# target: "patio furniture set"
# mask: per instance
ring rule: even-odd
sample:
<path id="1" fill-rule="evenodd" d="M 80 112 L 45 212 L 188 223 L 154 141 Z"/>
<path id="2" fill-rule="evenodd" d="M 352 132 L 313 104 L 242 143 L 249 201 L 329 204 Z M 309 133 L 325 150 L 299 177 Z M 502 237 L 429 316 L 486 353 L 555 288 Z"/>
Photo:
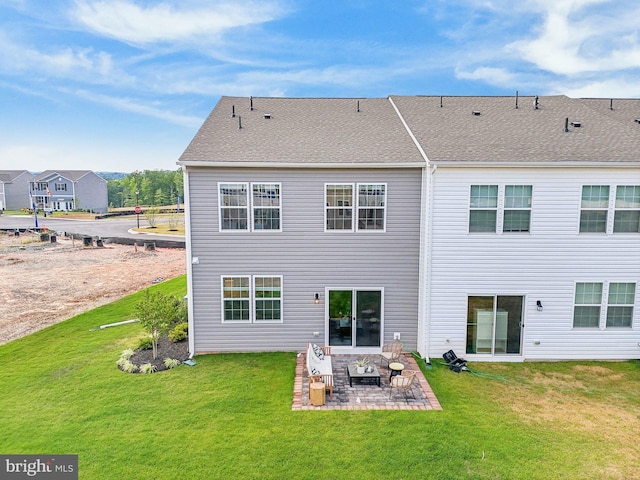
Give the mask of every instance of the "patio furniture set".
<path id="1" fill-rule="evenodd" d="M 329 391 L 329 397 L 333 399 L 334 377 L 330 346 L 320 346 L 309 342 L 306 353 L 306 366 L 308 374 L 309 388 L 309 397 L 311 405 L 318 406 L 324 405 L 326 400 L 325 391 Z M 402 352 L 402 343 L 395 341 L 383 346 L 380 355 L 380 368 L 385 361 L 389 372 L 389 383 L 390 389 L 389 398 L 392 398 L 394 389 L 404 392 L 405 400 L 408 401 L 407 392 L 414 393 L 411 389 L 417 371 L 406 369 L 404 364 L 399 362 Z M 346 374 L 351 388 L 355 380 L 363 384 L 369 384 L 372 379 L 371 385 L 381 386 L 380 377 L 380 371 L 375 364 L 370 364 L 365 368 L 360 368 L 355 364 L 349 364 L 346 368 Z"/>

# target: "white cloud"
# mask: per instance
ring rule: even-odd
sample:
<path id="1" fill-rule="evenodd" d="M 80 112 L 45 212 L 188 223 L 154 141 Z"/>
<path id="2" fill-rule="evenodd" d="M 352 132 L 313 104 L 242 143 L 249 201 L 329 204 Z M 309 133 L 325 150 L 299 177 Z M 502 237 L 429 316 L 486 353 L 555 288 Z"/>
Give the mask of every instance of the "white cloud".
<path id="1" fill-rule="evenodd" d="M 177 114 L 169 110 L 151 106 L 148 104 L 142 104 L 130 98 L 122 98 L 105 95 L 83 90 L 77 90 L 69 92 L 78 97 L 96 103 L 108 106 L 113 109 L 130 112 L 164 120 L 174 124 L 192 128 L 196 128 L 200 126 L 202 122 L 202 118 L 194 116 Z"/>
<path id="2" fill-rule="evenodd" d="M 465 71 L 456 69 L 456 77 L 461 79 L 472 80 L 480 80 L 495 86 L 506 87 L 512 87 L 517 84 L 517 76 L 505 69 L 494 67 L 479 67 L 471 71 Z"/>
<path id="3" fill-rule="evenodd" d="M 544 21 L 536 38 L 516 41 L 507 46 L 507 51 L 520 56 L 540 69 L 559 75 L 574 75 L 587 72 L 613 71 L 640 67 L 640 44 L 637 37 L 637 19 L 640 14 L 640 7 L 634 2 L 615 0 L 569 0 L 565 1 L 547 0 L 538 0 L 526 4 L 544 16 Z"/>
<path id="4" fill-rule="evenodd" d="M 92 31 L 104 36 L 135 45 L 170 42 L 190 42 L 200 38 L 216 39 L 231 28 L 259 24 L 273 20 L 283 13 L 283 9 L 277 2 L 248 2 L 228 3 L 201 2 L 200 6 L 190 8 L 191 2 L 175 2 L 175 5 L 165 2 L 143 6 L 129 0 L 116 0 L 112 1 L 100 0 L 78 0 L 73 15 L 77 21 Z"/>

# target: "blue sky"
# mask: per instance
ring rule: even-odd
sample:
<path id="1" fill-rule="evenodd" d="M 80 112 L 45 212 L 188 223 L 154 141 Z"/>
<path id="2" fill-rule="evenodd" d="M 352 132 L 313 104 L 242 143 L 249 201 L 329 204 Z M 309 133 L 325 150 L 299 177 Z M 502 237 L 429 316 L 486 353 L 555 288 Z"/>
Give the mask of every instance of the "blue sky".
<path id="1" fill-rule="evenodd" d="M 573 97 L 640 97 L 640 3 L 636 0 L 521 0 L 517 2 L 484 0 L 340 0 L 268 0 L 260 1 L 172 0 L 0 0 L 0 169 L 90 169 L 98 171 L 124 171 L 177 168 L 175 163 L 221 95 L 311 97 L 385 97 L 389 95 L 515 95 L 563 94 Z"/>

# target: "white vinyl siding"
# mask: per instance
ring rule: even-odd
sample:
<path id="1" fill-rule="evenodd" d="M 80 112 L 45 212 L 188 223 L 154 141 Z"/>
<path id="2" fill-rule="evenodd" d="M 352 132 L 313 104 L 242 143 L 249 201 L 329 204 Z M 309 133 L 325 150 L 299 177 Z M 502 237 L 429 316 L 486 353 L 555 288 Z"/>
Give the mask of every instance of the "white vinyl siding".
<path id="1" fill-rule="evenodd" d="M 427 309 L 429 355 L 434 359 L 452 348 L 460 356 L 466 351 L 466 302 L 469 295 L 487 296 L 500 292 L 524 296 L 522 359 L 530 360 L 609 359 L 638 359 L 640 336 L 639 288 L 640 256 L 638 252 L 638 236 L 633 234 L 579 234 L 582 186 L 587 185 L 622 185 L 636 171 L 625 168 L 582 168 L 578 167 L 520 168 L 478 168 L 440 165 L 434 173 L 430 210 L 433 216 L 425 282 L 430 285 Z M 530 220 L 530 232 L 526 234 L 469 234 L 469 203 L 470 185 L 524 185 L 532 185 L 532 214 Z M 604 310 L 601 302 L 598 326 L 590 328 L 573 328 L 576 282 L 593 282 L 606 284 L 607 280 L 614 283 L 632 283 L 636 285 L 635 294 L 632 316 L 630 327 L 615 327 L 606 325 L 609 307 L 628 307 L 622 312 L 630 312 L 629 304 L 618 305 L 608 302 L 608 291 L 603 287 Z M 610 190 L 608 227 L 613 231 L 613 207 L 616 194 Z M 623 309 L 610 309 L 612 318 Z M 538 299 L 544 307 L 540 312 L 535 306 Z"/>

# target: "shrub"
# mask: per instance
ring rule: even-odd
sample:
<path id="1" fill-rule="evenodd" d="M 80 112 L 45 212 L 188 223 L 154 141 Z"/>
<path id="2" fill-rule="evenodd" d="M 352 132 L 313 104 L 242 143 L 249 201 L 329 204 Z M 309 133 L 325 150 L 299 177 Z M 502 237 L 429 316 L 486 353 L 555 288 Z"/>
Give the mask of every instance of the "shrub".
<path id="1" fill-rule="evenodd" d="M 176 367 L 182 363 L 178 360 L 177 359 L 165 358 L 164 361 L 164 365 L 169 369 L 175 368 Z"/>
<path id="2" fill-rule="evenodd" d="M 143 374 L 148 374 L 153 373 L 157 371 L 157 367 L 156 366 L 149 363 L 147 363 L 139 366 L 139 371 Z"/>
<path id="3" fill-rule="evenodd" d="M 182 322 L 178 324 L 169 332 L 168 337 L 175 343 L 179 341 L 183 340 L 187 337 L 188 329 L 188 322 Z"/>
<path id="4" fill-rule="evenodd" d="M 128 360 L 126 360 L 120 367 L 124 372 L 129 373 L 134 373 L 138 368 L 137 366 Z"/>
<path id="5" fill-rule="evenodd" d="M 147 350 L 152 348 L 153 346 L 153 341 L 151 337 L 147 336 L 141 338 L 138 343 L 137 349 L 142 350 Z"/>

